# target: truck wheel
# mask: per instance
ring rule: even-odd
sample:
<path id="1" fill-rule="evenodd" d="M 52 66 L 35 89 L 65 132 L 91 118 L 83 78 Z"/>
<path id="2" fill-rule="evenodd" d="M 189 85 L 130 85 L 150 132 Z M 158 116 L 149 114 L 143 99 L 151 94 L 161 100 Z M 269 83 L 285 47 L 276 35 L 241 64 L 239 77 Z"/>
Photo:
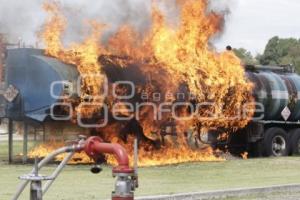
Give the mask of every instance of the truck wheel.
<path id="1" fill-rule="evenodd" d="M 291 152 L 293 155 L 296 155 L 300 153 L 300 129 L 296 129 L 292 131 L 291 132 L 291 136 L 290 140 Z"/>
<path id="2" fill-rule="evenodd" d="M 263 140 L 264 155 L 267 156 L 275 156 L 273 157 L 287 156 L 288 154 L 288 141 L 286 132 L 283 129 L 279 128 L 269 128 L 265 133 L 264 142 Z"/>

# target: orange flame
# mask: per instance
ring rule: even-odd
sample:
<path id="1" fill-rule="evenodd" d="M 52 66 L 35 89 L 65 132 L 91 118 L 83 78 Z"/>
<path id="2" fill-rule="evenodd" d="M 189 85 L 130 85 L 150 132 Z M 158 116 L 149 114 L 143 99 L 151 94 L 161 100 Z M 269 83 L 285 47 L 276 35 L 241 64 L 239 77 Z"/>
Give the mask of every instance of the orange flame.
<path id="1" fill-rule="evenodd" d="M 65 48 L 62 42 L 62 35 L 66 29 L 67 25 L 67 21 L 62 12 L 58 3 L 45 3 L 44 8 L 50 15 L 50 16 L 44 27 L 42 35 L 43 40 L 46 46 L 45 54 L 58 58 L 64 62 L 77 66 L 77 68 L 82 78 L 81 93 L 81 97 L 82 101 L 86 102 L 88 100 L 98 105 L 103 102 L 103 98 L 89 98 L 92 97 L 101 97 L 101 89 L 103 88 L 104 80 L 98 77 L 104 76 L 103 75 L 100 64 L 98 62 L 98 56 L 104 51 L 99 44 L 99 40 L 101 37 L 102 25 L 101 25 L 94 21 L 90 21 L 91 28 L 91 32 L 90 36 L 85 39 L 81 44 L 71 44 L 69 48 Z M 92 107 L 94 108 L 81 107 L 79 113 L 87 115 L 85 116 L 90 116 L 100 108 Z"/>
<path id="2" fill-rule="evenodd" d="M 58 142 L 54 140 L 51 141 L 51 142 L 39 145 L 28 153 L 28 157 L 31 158 L 36 158 L 34 157 L 42 158 L 46 157 L 48 155 L 52 152 L 61 147 L 65 146 L 64 142 Z M 93 161 L 83 152 L 79 152 L 81 153 L 75 153 L 71 160 L 70 159 L 69 164 L 84 164 L 93 163 Z M 58 162 L 63 160 L 66 155 L 67 154 L 61 154 L 56 157 L 55 160 L 56 161 Z"/>
<path id="3" fill-rule="evenodd" d="M 205 148 L 200 151 L 193 150 L 186 145 L 182 145 L 178 146 L 173 145 L 168 147 L 163 147 L 159 150 L 155 150 L 150 146 L 144 146 L 139 149 L 138 160 L 138 165 L 141 167 L 168 165 L 181 163 L 194 162 L 218 162 L 226 160 L 221 157 L 216 156 L 213 151 L 209 146 Z M 38 158 L 43 158 L 52 152 L 59 148 L 64 146 L 64 142 L 57 142 L 53 141 L 48 143 L 42 144 L 36 147 L 36 148 L 29 152 L 28 156 L 31 158 L 40 157 Z M 133 138 L 130 138 L 128 143 L 126 144 L 117 138 L 113 138 L 111 143 L 118 143 L 125 147 L 128 153 L 131 166 L 133 166 L 134 161 L 133 146 Z M 76 153 L 75 154 L 68 164 L 87 164 L 95 162 L 89 158 L 84 152 Z M 105 155 L 108 164 L 115 165 L 118 164 L 113 155 Z M 55 161 L 62 161 L 66 154 L 61 154 L 55 158 Z"/>
<path id="4" fill-rule="evenodd" d="M 174 164 L 192 162 L 215 162 L 224 161 L 225 159 L 221 157 L 216 156 L 212 149 L 210 147 L 206 147 L 200 150 L 194 150 L 189 147 L 184 139 L 179 139 L 176 144 L 170 142 L 169 146 L 165 146 L 159 149 L 154 149 L 150 146 L 145 145 L 140 148 L 138 158 L 138 163 L 140 167 L 151 166 L 171 165 Z M 128 143 L 126 144 L 119 139 L 115 137 L 111 142 L 121 144 L 125 147 L 129 154 L 129 159 L 132 165 L 134 161 L 133 146 L 133 138 L 130 138 Z M 115 165 L 116 161 L 113 156 L 109 155 L 107 158 L 108 163 Z"/>
<path id="5" fill-rule="evenodd" d="M 80 44 L 72 44 L 69 48 L 65 48 L 62 42 L 62 36 L 67 27 L 67 20 L 62 13 L 59 4 L 51 3 L 45 3 L 44 8 L 50 15 L 42 33 L 42 37 L 46 46 L 46 54 L 57 58 L 67 63 L 77 66 L 79 73 L 83 75 L 81 101 L 88 101 L 96 103 L 103 103 L 104 99 L 92 97 L 101 96 L 101 89 L 105 81 L 96 75 L 103 75 L 103 67 L 98 61 L 98 57 L 102 55 L 112 55 L 129 58 L 125 61 L 116 60 L 115 64 L 126 68 L 131 62 L 139 63 L 141 71 L 159 85 L 161 92 L 175 94 L 180 84 L 186 84 L 190 93 L 194 94 L 197 103 L 210 102 L 213 106 L 200 106 L 191 121 L 175 121 L 181 131 L 177 138 L 180 145 L 160 148 L 160 150 L 145 151 L 146 147 L 140 151 L 140 155 L 142 165 L 170 164 L 174 163 L 207 160 L 219 160 L 214 155 L 211 149 L 199 150 L 192 150 L 183 138 L 183 132 L 189 127 L 194 126 L 235 129 L 245 127 L 253 115 L 254 107 L 248 108 L 246 113 L 241 113 L 244 104 L 254 102 L 251 93 L 253 85 L 246 81 L 244 70 L 239 59 L 231 52 L 217 53 L 210 45 L 210 39 L 220 32 L 224 16 L 207 11 L 208 4 L 206 0 L 176 0 L 177 5 L 180 9 L 180 17 L 178 26 L 169 25 L 164 14 L 154 2 L 152 9 L 152 25 L 149 31 L 145 33 L 143 37 L 129 25 L 124 25 L 108 41 L 107 45 L 100 44 L 101 34 L 104 26 L 96 22 L 91 22 L 91 35 Z M 155 130 L 159 130 L 160 122 L 154 122 L 153 117 L 149 117 L 149 109 L 144 109 L 140 115 L 144 116 L 140 121 L 146 135 Z M 91 117 L 100 107 L 94 108 L 83 108 L 77 107 L 76 111 Z M 154 86 L 149 84 L 142 89 L 153 91 Z M 123 144 L 128 151 L 132 151 L 132 145 Z M 109 137 L 112 142 L 123 143 L 113 137 Z M 162 102 L 172 102 L 175 98 L 163 99 Z M 164 116 L 162 121 L 168 120 L 170 116 Z M 187 108 L 181 114 L 187 114 Z M 235 116 L 240 116 L 244 115 L 236 120 Z M 211 119 L 211 115 L 217 116 Z"/>
<path id="6" fill-rule="evenodd" d="M 245 160 L 249 159 L 248 158 L 248 152 L 245 152 L 241 154 L 242 158 Z"/>

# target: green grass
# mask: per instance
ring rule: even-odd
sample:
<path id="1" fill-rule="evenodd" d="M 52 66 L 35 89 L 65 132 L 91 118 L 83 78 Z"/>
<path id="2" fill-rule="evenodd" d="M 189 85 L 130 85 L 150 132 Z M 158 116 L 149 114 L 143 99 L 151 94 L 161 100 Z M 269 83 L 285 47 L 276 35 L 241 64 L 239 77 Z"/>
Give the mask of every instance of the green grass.
<path id="1" fill-rule="evenodd" d="M 143 168 L 139 169 L 140 181 L 140 187 L 135 194 L 139 196 L 165 194 L 169 194 L 189 192 L 199 192 L 226 189 L 253 187 L 296 183 L 300 183 L 300 157 L 290 157 L 288 158 L 254 159 L 250 160 L 235 160 L 223 162 L 201 163 L 193 163 L 174 166 Z M 111 191 L 113 190 L 114 180 L 111 176 L 111 169 L 108 167 L 104 167 L 104 171 L 99 175 L 94 175 L 90 173 L 89 166 L 67 166 L 67 167 L 44 198 L 46 200 L 78 200 L 85 199 L 89 200 L 104 199 L 109 199 Z M 33 166 L 27 165 L 10 165 L 0 161 L 0 200 L 10 199 L 16 188 L 19 181 L 17 177 L 23 174 L 27 174 Z M 0 160 L 7 159 L 7 142 L 0 142 Z M 14 143 L 14 155 L 19 155 L 22 151 L 22 142 L 18 141 Z M 48 175 L 55 169 L 56 165 L 50 165 L 43 170 L 42 173 Z M 28 200 L 28 187 L 25 194 L 19 200 Z M 31 142 L 29 148 L 33 147 L 35 143 Z M 252 199 L 252 197 L 246 198 L 244 199 Z"/>
<path id="2" fill-rule="evenodd" d="M 227 189 L 277 185 L 282 184 L 291 184 L 300 183 L 300 158 L 296 157 L 290 157 L 288 158 L 256 159 L 248 160 L 235 160 L 217 163 L 193 163 L 174 166 L 143 168 L 139 169 L 140 187 L 135 194 L 138 196 L 192 192 L 196 192 L 209 191 L 221 189 Z M 104 171 L 98 175 L 94 175 L 89 172 L 89 166 L 68 166 L 57 180 L 44 198 L 46 200 L 80 200 L 84 199 L 88 200 L 109 199 L 113 188 L 114 180 L 111 176 L 111 169 L 108 167 L 104 167 Z M 10 198 L 19 182 L 17 176 L 28 173 L 31 169 L 31 165 L 8 165 L 0 162 L 0 199 L 5 200 Z M 50 165 L 41 173 L 49 174 L 56 166 Z M 20 199 L 28 200 L 28 192 Z"/>
<path id="3" fill-rule="evenodd" d="M 1 141 L 0 141 L 0 160 L 7 160 L 8 158 L 8 143 L 6 140 L 5 142 Z M 21 155 L 23 151 L 23 142 L 21 141 L 14 141 L 13 144 L 13 154 L 15 157 L 19 157 L 19 155 Z M 34 146 L 38 144 L 38 142 L 36 143 L 33 141 L 29 141 L 28 144 L 28 150 L 32 149 Z"/>

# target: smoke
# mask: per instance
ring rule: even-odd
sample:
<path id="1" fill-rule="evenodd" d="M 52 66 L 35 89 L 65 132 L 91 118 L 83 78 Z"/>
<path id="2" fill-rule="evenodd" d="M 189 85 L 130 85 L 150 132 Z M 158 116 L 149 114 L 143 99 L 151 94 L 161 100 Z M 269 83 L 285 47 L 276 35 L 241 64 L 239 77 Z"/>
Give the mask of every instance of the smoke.
<path id="1" fill-rule="evenodd" d="M 111 1 L 103 0 L 59 0 L 62 6 L 65 14 L 68 19 L 68 30 L 66 34 L 65 41 L 66 43 L 83 39 L 88 28 L 86 19 L 95 20 L 104 24 L 107 24 L 107 32 L 109 33 L 113 32 L 122 24 L 127 23 L 133 25 L 138 30 L 143 31 L 149 27 L 151 15 L 151 0 L 115 0 Z M 43 1 L 39 0 L 22 1 L 18 0 L 0 0 L 0 33 L 4 33 L 9 41 L 10 42 L 16 42 L 20 39 L 28 45 L 33 45 L 40 41 L 37 34 L 41 29 L 46 18 L 46 14 L 42 8 Z M 228 14 L 229 6 L 233 0 L 209 0 L 209 8 L 214 11 Z M 174 2 L 177 0 L 170 0 L 169 4 L 160 6 L 166 11 L 166 14 L 170 20 L 177 17 L 176 6 L 172 5 L 172 1 Z"/>
<path id="2" fill-rule="evenodd" d="M 208 11 L 216 12 L 217 13 L 221 15 L 223 15 L 223 24 L 221 28 L 219 33 L 212 38 L 211 38 L 210 42 L 212 47 L 215 47 L 215 44 L 221 40 L 224 34 L 223 34 L 226 30 L 226 24 L 229 20 L 230 22 L 230 16 L 231 11 L 236 4 L 237 1 L 233 0 L 209 0 L 209 7 Z"/>
<path id="3" fill-rule="evenodd" d="M 80 38 L 87 22 L 82 19 L 87 19 L 96 20 L 108 24 L 108 28 L 112 30 L 116 29 L 121 23 L 128 22 L 134 26 L 139 27 L 143 29 L 146 28 L 149 23 L 149 18 L 151 1 L 137 0 L 112 0 L 114 1 L 100 0 L 96 1 L 92 0 L 60 0 L 68 20 L 68 40 L 71 40 L 75 38 Z M 6 35 L 7 39 L 11 42 L 16 42 L 21 39 L 28 44 L 34 44 L 38 41 L 37 34 L 40 30 L 46 18 L 46 15 L 42 8 L 43 1 L 39 0 L 22 1 L 18 0 L 0 0 L 0 32 Z"/>
<path id="4" fill-rule="evenodd" d="M 35 35 L 34 33 L 40 26 L 43 22 L 45 15 L 40 8 L 40 1 L 38 0 L 23 1 L 13 0 L 9 1 L 5 0 L 0 0 L 0 33 L 4 34 L 10 42 L 17 42 L 21 38 L 24 40 L 34 43 L 35 39 Z"/>
<path id="5" fill-rule="evenodd" d="M 122 24 L 130 24 L 138 30 L 142 31 L 146 29 L 150 23 L 151 9 L 151 0 L 112 0 L 114 1 L 100 0 L 96 1 L 90 0 L 64 0 L 63 5 L 64 13 L 68 19 L 68 30 L 66 34 L 68 36 L 66 42 L 75 41 L 84 37 L 87 32 L 85 30 L 89 29 L 88 25 L 87 20 L 94 20 L 100 23 L 105 24 L 106 35 L 116 31 Z"/>
<path id="6" fill-rule="evenodd" d="M 209 10 L 226 15 L 230 14 L 231 7 L 235 4 L 234 0 L 209 0 Z"/>

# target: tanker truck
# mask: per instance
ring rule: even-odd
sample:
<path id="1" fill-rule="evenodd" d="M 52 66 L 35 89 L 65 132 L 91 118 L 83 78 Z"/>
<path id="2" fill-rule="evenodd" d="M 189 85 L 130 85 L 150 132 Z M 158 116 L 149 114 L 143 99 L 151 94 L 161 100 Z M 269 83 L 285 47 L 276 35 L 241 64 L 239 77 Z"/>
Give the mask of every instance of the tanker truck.
<path id="1" fill-rule="evenodd" d="M 254 84 L 253 94 L 258 106 L 255 114 L 253 118 L 245 128 L 238 130 L 225 139 L 220 141 L 220 132 L 217 130 L 210 130 L 200 136 L 199 140 L 203 143 L 208 144 L 216 148 L 225 147 L 234 152 L 242 152 L 247 151 L 257 156 L 283 156 L 300 153 L 300 76 L 296 74 L 293 66 L 245 66 L 247 79 Z M 66 126 L 66 121 L 59 121 L 60 125 L 54 124 L 55 120 L 51 116 L 50 110 L 52 106 L 59 102 L 59 98 L 54 98 L 66 95 L 72 98 L 77 98 L 74 88 L 78 87 L 78 73 L 75 66 L 68 65 L 54 58 L 48 57 L 43 54 L 43 50 L 23 48 L 16 49 L 8 49 L 5 55 L 4 81 L 1 86 L 0 105 L 0 118 L 8 118 L 15 121 L 26 121 L 27 123 L 50 124 L 49 126 L 62 127 Z M 138 70 L 110 67 L 104 67 L 104 70 L 111 82 L 120 80 L 116 76 L 121 74 L 123 80 L 135 80 L 137 84 L 144 84 L 145 79 L 141 74 L 137 74 Z M 139 132 L 139 137 L 148 140 L 137 121 L 130 121 L 127 125 L 131 131 Z M 81 127 L 78 131 L 78 133 L 88 132 Z M 106 61 L 101 64 L 110 65 Z"/>
<path id="2" fill-rule="evenodd" d="M 245 66 L 247 79 L 254 84 L 253 95 L 256 101 L 256 112 L 251 122 L 244 128 L 237 131 L 237 134 L 231 134 L 228 139 L 229 148 L 234 149 L 239 147 L 257 156 L 285 156 L 293 154 L 298 154 L 300 151 L 300 76 L 295 73 L 294 67 L 290 65 L 284 66 L 253 66 L 249 65 Z"/>

